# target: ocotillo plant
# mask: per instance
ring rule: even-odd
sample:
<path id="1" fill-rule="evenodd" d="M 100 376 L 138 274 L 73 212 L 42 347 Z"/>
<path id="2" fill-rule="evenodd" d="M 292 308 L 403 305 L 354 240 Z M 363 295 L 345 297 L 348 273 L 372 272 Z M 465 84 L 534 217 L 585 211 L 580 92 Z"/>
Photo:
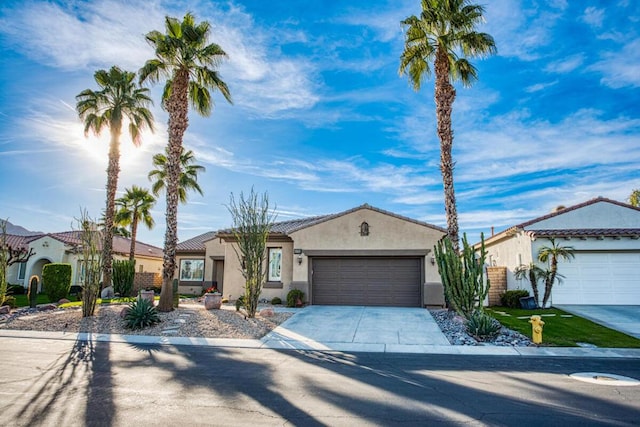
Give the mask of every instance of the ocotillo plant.
<path id="1" fill-rule="evenodd" d="M 485 262 L 486 254 L 484 243 L 484 237 L 481 233 L 481 246 L 478 259 L 474 250 L 467 242 L 466 232 L 463 237 L 463 249 L 462 256 L 456 252 L 450 240 L 446 237 L 439 241 L 435 248 L 435 256 L 448 303 L 460 314 L 468 319 L 476 310 L 482 310 L 482 304 L 488 293 L 490 285 L 489 279 L 484 279 Z"/>

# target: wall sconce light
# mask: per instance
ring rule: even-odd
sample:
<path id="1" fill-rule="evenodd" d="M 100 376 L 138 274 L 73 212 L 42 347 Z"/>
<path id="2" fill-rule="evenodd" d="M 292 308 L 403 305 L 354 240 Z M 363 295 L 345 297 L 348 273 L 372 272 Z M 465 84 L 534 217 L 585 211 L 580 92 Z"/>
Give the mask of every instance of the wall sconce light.
<path id="1" fill-rule="evenodd" d="M 297 255 L 297 261 L 300 266 L 302 263 L 302 249 L 294 249 L 294 254 Z"/>
<path id="2" fill-rule="evenodd" d="M 430 258 L 430 261 L 432 265 L 435 265 L 435 256 L 432 255 Z"/>
<path id="3" fill-rule="evenodd" d="M 297 260 L 299 265 L 303 264 L 302 263 L 302 255 L 300 255 L 302 254 L 298 255 Z"/>

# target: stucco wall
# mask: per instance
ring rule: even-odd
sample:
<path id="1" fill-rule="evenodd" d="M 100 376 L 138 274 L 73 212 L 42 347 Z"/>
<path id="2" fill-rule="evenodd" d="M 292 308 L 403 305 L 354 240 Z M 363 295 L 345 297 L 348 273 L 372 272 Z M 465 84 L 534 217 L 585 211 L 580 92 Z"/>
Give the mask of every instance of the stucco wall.
<path id="1" fill-rule="evenodd" d="M 532 243 L 530 237 L 523 232 L 516 232 L 518 233 L 491 245 L 486 246 L 487 256 L 486 261 L 488 265 L 507 268 L 506 274 L 507 280 L 507 289 L 525 289 L 532 293 L 528 280 L 516 280 L 514 274 L 516 268 L 522 264 L 529 265 L 533 260 Z"/>
<path id="2" fill-rule="evenodd" d="M 367 251 L 386 250 L 429 250 L 424 263 L 425 268 L 424 275 L 426 283 L 442 283 L 436 267 L 430 262 L 435 244 L 445 234 L 439 230 L 369 209 L 364 208 L 289 234 L 294 241 L 294 249 L 302 249 L 302 264 L 297 264 L 297 255 L 293 255 L 296 260 L 293 264 L 293 279 L 294 287 L 302 289 L 308 297 L 309 291 L 309 282 L 308 259 L 305 251 L 324 250 L 363 250 Z M 360 227 L 363 222 L 367 222 L 369 226 L 369 235 L 361 236 Z"/>

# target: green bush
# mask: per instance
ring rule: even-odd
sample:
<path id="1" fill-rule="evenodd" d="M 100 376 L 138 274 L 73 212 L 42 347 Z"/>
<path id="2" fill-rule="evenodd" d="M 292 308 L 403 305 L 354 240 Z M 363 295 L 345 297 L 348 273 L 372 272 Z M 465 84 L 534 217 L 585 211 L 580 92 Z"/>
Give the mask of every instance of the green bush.
<path id="1" fill-rule="evenodd" d="M 52 263 L 44 265 L 42 276 L 43 288 L 44 292 L 52 302 L 56 302 L 63 298 L 67 297 L 69 293 L 71 285 L 72 269 L 71 264 L 65 263 Z"/>
<path id="2" fill-rule="evenodd" d="M 288 292 L 286 300 L 287 300 L 287 307 L 294 307 L 296 306 L 296 302 L 299 298 L 303 302 L 304 294 L 301 290 L 297 289 L 293 289 Z"/>
<path id="3" fill-rule="evenodd" d="M 135 260 L 114 260 L 113 263 L 113 276 L 112 274 L 114 293 L 123 297 L 131 296 L 131 292 L 133 287 L 135 275 Z"/>
<path id="4" fill-rule="evenodd" d="M 485 341 L 492 338 L 497 335 L 501 328 L 501 324 L 495 319 L 482 311 L 479 310 L 470 315 L 466 323 L 466 328 L 468 333 L 480 341 Z"/>
<path id="5" fill-rule="evenodd" d="M 138 299 L 129 305 L 124 319 L 126 327 L 130 329 L 142 329 L 153 325 L 160 322 L 160 320 L 157 309 L 153 306 L 151 302 L 145 299 Z"/>
<path id="6" fill-rule="evenodd" d="M 273 299 L 272 297 L 271 304 L 273 305 L 277 305 L 282 304 L 282 300 L 278 297 L 274 297 Z"/>
<path id="7" fill-rule="evenodd" d="M 502 294 L 500 298 L 501 304 L 503 306 L 511 308 L 520 308 L 520 298 L 527 297 L 531 296 L 527 290 L 520 289 L 515 290 L 509 290 Z"/>
<path id="8" fill-rule="evenodd" d="M 244 303 L 245 299 L 244 295 L 242 296 L 241 296 L 236 300 L 235 305 L 236 311 L 240 311 L 240 308 L 242 308 L 246 305 Z"/>

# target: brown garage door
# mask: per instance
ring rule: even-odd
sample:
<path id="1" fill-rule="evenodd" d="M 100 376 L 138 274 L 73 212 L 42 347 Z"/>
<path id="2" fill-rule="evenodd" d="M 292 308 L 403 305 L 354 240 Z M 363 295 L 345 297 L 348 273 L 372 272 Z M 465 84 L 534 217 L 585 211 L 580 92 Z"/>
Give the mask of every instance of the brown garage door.
<path id="1" fill-rule="evenodd" d="M 339 258 L 312 258 L 312 304 L 321 305 L 351 305 L 416 307 L 421 306 L 422 268 L 422 258 L 346 257 Z"/>

